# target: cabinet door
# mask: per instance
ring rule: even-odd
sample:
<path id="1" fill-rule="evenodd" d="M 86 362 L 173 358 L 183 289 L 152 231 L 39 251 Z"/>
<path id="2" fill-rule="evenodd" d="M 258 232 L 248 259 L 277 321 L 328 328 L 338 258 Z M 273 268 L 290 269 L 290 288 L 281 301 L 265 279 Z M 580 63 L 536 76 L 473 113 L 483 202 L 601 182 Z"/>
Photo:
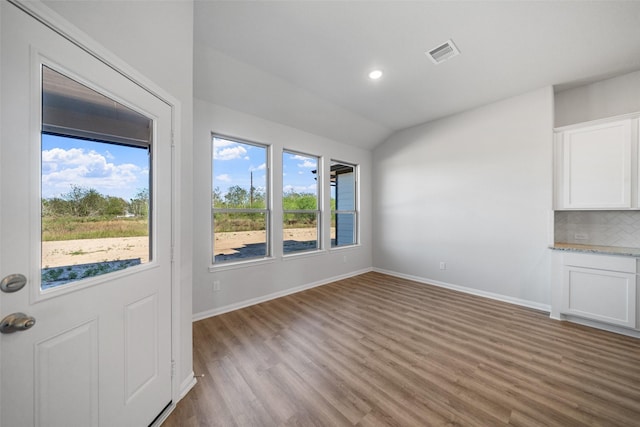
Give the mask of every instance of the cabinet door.
<path id="1" fill-rule="evenodd" d="M 570 209 L 610 209 L 631 208 L 631 119 L 564 131 L 562 135 L 563 153 L 562 171 L 561 175 L 563 196 L 561 208 Z"/>
<path id="2" fill-rule="evenodd" d="M 561 312 L 563 313 L 628 327 L 636 328 L 636 275 L 631 273 L 616 272 L 571 266 L 565 266 L 564 271 L 562 305 Z"/>

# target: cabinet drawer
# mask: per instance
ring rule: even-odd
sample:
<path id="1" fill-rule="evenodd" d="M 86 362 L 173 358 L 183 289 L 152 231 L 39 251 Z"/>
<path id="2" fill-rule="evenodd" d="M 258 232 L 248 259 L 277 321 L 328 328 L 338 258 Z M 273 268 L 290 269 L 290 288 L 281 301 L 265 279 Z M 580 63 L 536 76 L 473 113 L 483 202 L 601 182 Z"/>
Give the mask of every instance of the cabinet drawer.
<path id="1" fill-rule="evenodd" d="M 632 273 L 600 270 L 565 265 L 564 270 L 563 290 L 561 312 L 563 313 L 627 327 L 636 328 L 636 275 Z"/>
<path id="2" fill-rule="evenodd" d="M 630 273 L 636 273 L 637 259 L 632 257 L 614 256 L 595 254 L 573 253 L 568 252 L 563 255 L 563 264 L 567 266 L 583 267 L 593 269 L 597 269 L 621 272 Z"/>

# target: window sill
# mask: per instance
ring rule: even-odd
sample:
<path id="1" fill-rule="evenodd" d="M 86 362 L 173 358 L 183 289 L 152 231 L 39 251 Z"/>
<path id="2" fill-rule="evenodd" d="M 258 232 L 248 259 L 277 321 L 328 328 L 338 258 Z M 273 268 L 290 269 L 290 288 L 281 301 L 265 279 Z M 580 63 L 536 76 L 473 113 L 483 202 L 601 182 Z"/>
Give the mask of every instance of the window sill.
<path id="1" fill-rule="evenodd" d="M 335 251 L 339 251 L 353 249 L 357 249 L 361 247 L 361 244 L 357 243 L 358 244 L 340 246 L 332 247 L 328 250 L 332 252 Z"/>
<path id="2" fill-rule="evenodd" d="M 274 263 L 278 259 L 274 257 L 267 257 L 256 259 L 210 265 L 208 271 L 211 273 L 228 270 L 239 269 Z M 355 250 L 359 249 L 362 245 L 356 244 L 347 246 L 333 247 L 329 249 L 323 249 L 283 255 L 281 257 L 284 262 L 294 261 L 299 259 L 315 257 L 325 255 L 332 252 Z"/>
<path id="3" fill-rule="evenodd" d="M 275 262 L 275 257 L 267 257 L 265 258 L 261 258 L 242 261 L 232 262 L 217 264 L 210 265 L 208 269 L 210 273 L 221 271 L 237 269 L 250 267 L 263 265 L 268 264 Z"/>
<path id="4" fill-rule="evenodd" d="M 283 261 L 289 261 L 304 258 L 319 256 L 327 253 L 327 250 L 323 249 L 319 249 L 321 250 L 306 251 L 295 253 L 287 254 L 282 256 Z"/>

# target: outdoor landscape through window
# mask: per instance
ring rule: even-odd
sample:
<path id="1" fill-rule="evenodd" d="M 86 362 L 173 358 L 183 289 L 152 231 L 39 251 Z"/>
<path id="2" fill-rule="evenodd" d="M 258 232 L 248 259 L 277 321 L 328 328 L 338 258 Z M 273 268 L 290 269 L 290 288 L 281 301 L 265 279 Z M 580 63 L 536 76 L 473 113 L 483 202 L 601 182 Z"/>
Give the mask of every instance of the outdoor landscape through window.
<path id="1" fill-rule="evenodd" d="M 271 256 L 270 239 L 270 200 L 269 147 L 261 144 L 213 135 L 212 142 L 212 228 L 213 263 L 220 263 L 265 258 Z M 288 150 L 282 150 L 282 214 L 276 213 L 275 221 L 282 221 L 282 255 L 289 255 L 323 249 L 322 236 L 322 187 L 330 185 L 330 244 L 332 248 L 356 245 L 358 233 L 357 189 L 357 165 L 331 160 L 328 176 L 323 176 L 321 157 Z"/>
<path id="2" fill-rule="evenodd" d="M 215 263 L 253 258 L 263 258 L 271 255 L 268 243 L 269 222 L 268 183 L 268 151 L 267 146 L 214 136 L 212 166 L 213 255 Z"/>
<path id="3" fill-rule="evenodd" d="M 46 135 L 42 135 L 42 288 L 46 289 L 82 279 L 112 272 L 149 261 L 149 213 L 148 152 L 137 147 L 116 146 L 112 144 Z"/>
<path id="4" fill-rule="evenodd" d="M 319 157 L 293 152 L 283 151 L 283 254 L 289 254 L 306 251 L 316 250 L 320 248 L 320 210 L 318 192 L 319 194 Z"/>
<path id="5" fill-rule="evenodd" d="M 147 262 L 152 258 L 150 247 L 150 158 L 153 121 L 139 113 L 48 67 L 42 66 L 41 180 L 41 286 L 43 290 L 120 270 Z"/>

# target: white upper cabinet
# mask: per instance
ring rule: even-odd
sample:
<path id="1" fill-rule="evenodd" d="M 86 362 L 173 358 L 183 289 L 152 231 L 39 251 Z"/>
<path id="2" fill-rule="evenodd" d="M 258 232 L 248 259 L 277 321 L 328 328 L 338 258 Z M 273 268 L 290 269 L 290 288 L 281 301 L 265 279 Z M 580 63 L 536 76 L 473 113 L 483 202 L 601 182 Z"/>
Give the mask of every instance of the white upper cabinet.
<path id="1" fill-rule="evenodd" d="M 555 193 L 555 209 L 627 209 L 638 208 L 637 185 L 638 176 L 637 145 L 637 118 L 627 118 L 604 123 L 572 126 L 557 132 L 555 152 L 556 162 Z"/>

